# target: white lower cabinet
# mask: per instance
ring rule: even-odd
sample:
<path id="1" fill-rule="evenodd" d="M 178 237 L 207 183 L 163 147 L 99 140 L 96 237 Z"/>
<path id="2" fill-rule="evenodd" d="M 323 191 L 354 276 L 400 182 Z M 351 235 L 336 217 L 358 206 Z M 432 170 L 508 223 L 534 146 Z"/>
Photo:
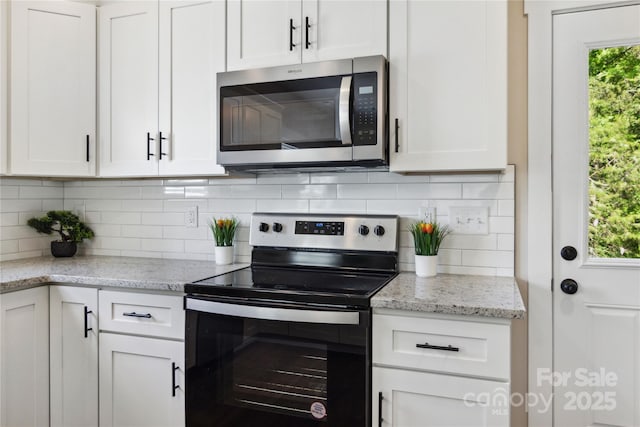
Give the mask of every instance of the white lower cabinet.
<path id="1" fill-rule="evenodd" d="M 49 286 L 50 315 L 50 395 L 51 427 L 59 426 L 64 427 L 86 427 L 98 425 L 98 327 L 97 323 L 98 289 L 68 286 Z"/>
<path id="2" fill-rule="evenodd" d="M 0 426 L 40 427 L 49 425 L 49 318 L 48 291 L 47 287 L 39 287 L 0 295 Z"/>
<path id="3" fill-rule="evenodd" d="M 400 427 L 485 426 L 508 427 L 510 418 L 510 321 L 503 319 L 484 319 L 468 316 L 446 316 L 387 310 L 378 310 L 373 315 L 373 344 L 372 413 L 373 425 Z"/>
<path id="4" fill-rule="evenodd" d="M 99 320 L 100 324 L 99 349 L 100 360 L 99 375 L 100 427 L 120 426 L 179 427 L 185 425 L 184 364 L 184 313 L 181 296 L 117 291 L 99 291 L 100 305 Z M 176 332 L 180 328 L 180 338 L 176 340 Z"/>

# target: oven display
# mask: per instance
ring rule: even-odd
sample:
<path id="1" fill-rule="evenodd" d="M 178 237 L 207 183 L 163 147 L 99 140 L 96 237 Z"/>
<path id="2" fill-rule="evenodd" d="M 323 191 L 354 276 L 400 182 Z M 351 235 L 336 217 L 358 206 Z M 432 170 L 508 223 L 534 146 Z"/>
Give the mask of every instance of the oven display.
<path id="1" fill-rule="evenodd" d="M 308 221 L 296 221 L 295 230 L 295 234 L 338 235 L 344 235 L 344 222 L 330 221 L 331 222 Z"/>

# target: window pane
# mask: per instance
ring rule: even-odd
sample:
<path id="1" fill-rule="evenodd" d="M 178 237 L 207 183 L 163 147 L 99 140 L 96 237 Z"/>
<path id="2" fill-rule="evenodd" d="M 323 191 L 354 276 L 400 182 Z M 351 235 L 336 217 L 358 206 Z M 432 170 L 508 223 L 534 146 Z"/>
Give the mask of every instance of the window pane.
<path id="1" fill-rule="evenodd" d="M 589 252 L 592 257 L 607 258 L 640 258 L 640 46 L 626 46 L 591 50 L 589 56 L 589 132 L 590 154 L 589 183 Z"/>

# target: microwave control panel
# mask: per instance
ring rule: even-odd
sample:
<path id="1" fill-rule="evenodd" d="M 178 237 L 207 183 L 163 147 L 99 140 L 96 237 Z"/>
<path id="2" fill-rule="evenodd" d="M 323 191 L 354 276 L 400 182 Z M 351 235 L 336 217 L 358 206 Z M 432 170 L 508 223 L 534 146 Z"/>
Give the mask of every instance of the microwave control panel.
<path id="1" fill-rule="evenodd" d="M 352 139 L 354 145 L 375 145 L 377 141 L 378 110 L 377 105 L 378 100 L 377 73 L 373 72 L 353 74 L 353 134 Z"/>

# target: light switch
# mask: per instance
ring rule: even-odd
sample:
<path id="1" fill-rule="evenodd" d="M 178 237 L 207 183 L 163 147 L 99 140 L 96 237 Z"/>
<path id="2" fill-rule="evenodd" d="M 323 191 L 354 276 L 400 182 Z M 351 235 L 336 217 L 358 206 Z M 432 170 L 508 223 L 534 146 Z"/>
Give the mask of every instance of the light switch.
<path id="1" fill-rule="evenodd" d="M 489 228 L 488 217 L 489 211 L 488 207 L 477 207 L 451 206 L 449 209 L 449 224 L 453 232 L 457 234 L 489 234 Z"/>

